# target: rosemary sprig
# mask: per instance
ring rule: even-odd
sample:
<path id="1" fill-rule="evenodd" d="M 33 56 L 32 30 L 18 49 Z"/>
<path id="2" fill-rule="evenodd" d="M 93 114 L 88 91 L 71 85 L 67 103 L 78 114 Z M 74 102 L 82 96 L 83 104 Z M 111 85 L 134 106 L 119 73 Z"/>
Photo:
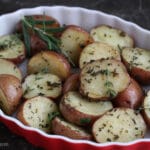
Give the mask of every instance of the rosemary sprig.
<path id="1" fill-rule="evenodd" d="M 27 56 L 30 57 L 31 55 L 30 38 L 29 30 L 37 34 L 42 40 L 46 42 L 47 45 L 49 50 L 55 51 L 64 55 L 72 65 L 73 66 L 75 67 L 75 65 L 71 59 L 68 55 L 68 54 L 63 51 L 61 51 L 60 46 L 60 40 L 53 36 L 55 35 L 52 34 L 57 33 L 64 31 L 66 27 L 65 26 L 61 27 L 52 27 L 47 28 L 46 25 L 51 25 L 56 22 L 53 20 L 47 20 L 45 19 L 45 15 L 43 15 L 43 20 L 36 20 L 31 16 L 25 17 L 22 19 L 23 31 L 24 39 L 27 52 Z M 39 28 L 35 25 L 40 25 L 43 26 Z"/>

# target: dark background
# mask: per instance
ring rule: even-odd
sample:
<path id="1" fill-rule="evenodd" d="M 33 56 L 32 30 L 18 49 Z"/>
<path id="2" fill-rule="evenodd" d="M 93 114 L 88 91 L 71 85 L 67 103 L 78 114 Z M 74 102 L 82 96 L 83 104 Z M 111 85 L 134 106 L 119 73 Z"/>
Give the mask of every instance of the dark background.
<path id="1" fill-rule="evenodd" d="M 39 6 L 63 5 L 70 6 L 78 6 L 86 8 L 98 10 L 111 14 L 118 16 L 126 20 L 131 21 L 143 27 L 143 28 L 150 29 L 150 0 L 71 0 L 65 0 L 61 1 L 57 0 L 0 0 L 0 14 L 2 14 L 14 11 L 21 8 L 25 8 Z M 35 150 L 40 149 L 40 148 L 35 147 L 29 143 L 23 138 L 19 136 L 15 135 L 1 123 L 0 122 L 0 150 Z M 2 142 L 5 145 L 7 146 L 1 146 Z"/>

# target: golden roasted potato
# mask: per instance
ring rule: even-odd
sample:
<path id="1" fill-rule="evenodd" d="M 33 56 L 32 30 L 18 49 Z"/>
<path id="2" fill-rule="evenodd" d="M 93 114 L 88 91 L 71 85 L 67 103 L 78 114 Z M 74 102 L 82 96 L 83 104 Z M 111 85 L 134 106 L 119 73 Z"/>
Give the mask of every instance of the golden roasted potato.
<path id="1" fill-rule="evenodd" d="M 48 117 L 51 117 L 54 113 L 58 112 L 58 109 L 56 104 L 49 98 L 47 98 L 43 96 L 36 96 L 36 97 L 29 99 L 24 102 L 19 109 L 17 113 L 17 118 L 24 124 L 32 127 L 37 128 L 45 132 L 51 132 L 51 119 Z"/>
<path id="2" fill-rule="evenodd" d="M 9 34 L 11 35 L 5 35 L 0 37 L 0 58 L 6 59 L 13 62 L 17 64 L 22 62 L 25 58 L 25 47 L 23 42 L 19 39 L 17 35 L 13 34 Z"/>
<path id="3" fill-rule="evenodd" d="M 27 66 L 27 70 L 28 74 L 32 74 L 42 72 L 51 73 L 56 75 L 62 79 L 63 80 L 67 79 L 69 77 L 71 70 L 70 64 L 68 62 L 62 55 L 52 51 L 43 51 L 33 56 L 29 61 Z"/>
<path id="4" fill-rule="evenodd" d="M 128 86 L 130 82 L 130 77 L 125 67 L 120 61 L 112 59 L 108 59 L 103 60 L 95 60 L 95 61 L 88 64 L 83 67 L 80 74 L 80 93 L 85 96 L 89 98 L 94 101 L 102 100 L 106 100 L 115 98 L 117 95 L 119 93 L 125 90 Z"/>
<path id="5" fill-rule="evenodd" d="M 71 59 L 75 65 L 78 65 L 79 57 L 82 50 L 85 46 L 92 42 L 93 42 L 93 40 L 90 36 L 88 32 L 85 31 L 85 30 L 78 26 L 72 25 L 73 26 L 68 26 L 65 31 L 61 34 L 60 39 L 61 43 L 60 47 L 63 53 L 63 50 Z"/>
<path id="6" fill-rule="evenodd" d="M 71 92 L 66 93 L 61 100 L 59 105 L 60 111 L 65 119 L 68 121 L 77 125 L 85 126 L 93 124 L 94 121 L 101 116 L 106 112 L 111 109 L 113 108 L 111 101 L 106 101 L 92 102 L 88 100 L 89 99 L 83 97 L 77 92 L 69 91 Z"/>
<path id="7" fill-rule="evenodd" d="M 19 104 L 21 100 L 22 94 L 22 88 L 21 83 L 19 79 L 12 75 L 5 74 L 1 74 L 0 77 L 0 107 L 6 114 L 11 115 L 15 112 L 17 107 Z"/>
<path id="8" fill-rule="evenodd" d="M 52 121 L 52 132 L 57 135 L 61 135 L 74 139 L 90 140 L 92 139 L 92 137 L 86 130 L 82 129 L 82 128 L 70 123 L 65 121 L 58 117 L 55 117 Z"/>
<path id="9" fill-rule="evenodd" d="M 100 59 L 114 59 L 121 60 L 120 55 L 120 53 L 118 52 L 119 51 L 110 46 L 106 44 L 99 42 L 95 42 L 93 43 L 92 43 L 88 45 L 82 50 L 81 55 L 80 53 L 79 64 L 80 68 L 83 68 L 83 66 L 90 62 Z"/>
<path id="10" fill-rule="evenodd" d="M 150 83 L 150 51 L 148 50 L 143 49 L 139 48 L 126 48 L 122 50 L 122 56 L 124 64 L 125 64 L 129 71 L 132 77 L 138 81 L 140 83 L 144 85 L 149 85 Z"/>
<path id="11" fill-rule="evenodd" d="M 107 112 L 94 123 L 92 129 L 93 135 L 95 139 L 98 143 L 113 142 L 129 142 L 134 140 L 143 138 L 146 132 L 146 125 L 143 118 L 139 112 L 138 114 L 135 110 L 128 108 L 115 108 Z"/>
<path id="12" fill-rule="evenodd" d="M 61 95 L 62 90 L 62 86 L 61 79 L 57 76 L 53 74 L 47 73 L 45 74 L 41 73 L 37 73 L 39 74 L 34 74 L 28 75 L 25 79 L 25 80 L 22 85 L 23 91 L 23 97 L 26 99 L 28 99 L 39 95 L 48 97 L 54 99 L 55 99 Z"/>
<path id="13" fill-rule="evenodd" d="M 21 70 L 17 67 L 18 66 L 13 63 L 9 61 L 4 59 L 0 59 L 0 74 L 8 74 L 12 75 L 16 77 L 21 81 L 22 79 L 22 74 Z"/>
<path id="14" fill-rule="evenodd" d="M 146 97 L 144 99 L 142 107 L 142 113 L 145 120 L 148 126 L 150 126 L 150 89 L 147 93 Z"/>
<path id="15" fill-rule="evenodd" d="M 75 73 L 75 74 L 70 75 L 66 81 L 65 82 L 63 86 L 63 94 L 67 93 L 69 91 L 77 91 L 79 88 L 79 73 Z"/>
<path id="16" fill-rule="evenodd" d="M 132 47 L 134 46 L 134 42 L 133 40 L 128 34 L 121 30 L 107 25 L 101 25 L 96 27 L 91 30 L 90 34 L 94 40 L 95 41 L 103 42 L 108 44 L 112 46 L 116 49 L 120 50 L 125 47 Z"/>
<path id="17" fill-rule="evenodd" d="M 139 108 L 143 102 L 144 97 L 144 93 L 142 89 L 138 83 L 133 79 L 131 79 L 131 81 L 129 85 L 125 90 L 118 94 L 116 98 L 112 100 L 114 105 L 118 107 L 125 107 L 135 109 Z"/>

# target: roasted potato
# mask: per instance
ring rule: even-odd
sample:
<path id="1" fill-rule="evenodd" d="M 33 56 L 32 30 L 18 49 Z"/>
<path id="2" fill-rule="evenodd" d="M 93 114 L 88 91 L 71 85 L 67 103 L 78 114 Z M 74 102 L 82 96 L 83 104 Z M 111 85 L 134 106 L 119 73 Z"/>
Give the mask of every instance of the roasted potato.
<path id="1" fill-rule="evenodd" d="M 6 114 L 11 115 L 15 112 L 17 107 L 21 101 L 22 93 L 22 88 L 21 83 L 19 79 L 12 75 L 5 74 L 1 74 L 0 77 L 0 107 Z"/>
<path id="2" fill-rule="evenodd" d="M 36 96 L 40 95 L 48 97 L 54 99 L 60 96 L 61 95 L 62 87 L 61 79 L 57 76 L 49 73 L 44 74 L 42 73 L 37 73 L 39 74 L 34 74 L 28 75 L 25 79 L 25 80 L 22 85 L 23 89 L 23 96 L 25 99 L 29 99 Z"/>
<path id="3" fill-rule="evenodd" d="M 22 79 L 22 74 L 21 70 L 17 67 L 18 66 L 13 63 L 9 61 L 4 59 L 0 59 L 0 74 L 8 74 L 12 75 L 16 77 L 21 81 Z"/>
<path id="4" fill-rule="evenodd" d="M 62 55 L 52 51 L 43 51 L 33 56 L 29 61 L 27 66 L 27 70 L 28 74 L 32 74 L 41 72 L 45 72 L 54 74 L 61 78 L 63 80 L 64 80 L 69 77 L 71 70 L 70 64 L 68 62 Z"/>
<path id="5" fill-rule="evenodd" d="M 68 26 L 65 31 L 61 34 L 60 39 L 61 43 L 60 47 L 62 51 L 63 52 L 67 54 L 71 59 L 76 66 L 78 65 L 79 57 L 80 54 L 82 50 L 85 46 L 93 41 L 93 40 L 90 36 L 88 32 L 85 31 L 85 30 L 78 26 Z"/>
<path id="6" fill-rule="evenodd" d="M 31 47 L 30 46 L 31 52 L 31 56 L 35 55 L 36 54 L 41 51 L 49 49 L 48 48 L 48 47 L 45 41 L 44 42 L 41 38 L 40 39 L 38 35 L 34 34 L 33 33 L 30 37 L 30 41 Z"/>
<path id="7" fill-rule="evenodd" d="M 77 91 L 79 88 L 79 73 L 75 73 L 70 76 L 68 78 L 65 82 L 63 86 L 63 94 L 67 93 L 69 91 Z"/>
<path id="8" fill-rule="evenodd" d="M 36 21 L 42 21 L 47 20 L 45 21 L 49 21 L 52 23 L 46 23 L 46 26 L 47 28 L 52 27 L 59 27 L 60 25 L 58 21 L 54 18 L 52 16 L 42 15 L 32 15 L 28 16 L 24 16 L 28 19 L 32 18 Z M 16 28 L 16 32 L 20 32 L 18 33 L 22 32 L 22 22 L 21 21 L 17 23 Z M 43 26 L 43 24 L 39 24 L 41 23 L 34 25 L 38 28 L 42 28 Z M 54 22 L 51 22 L 52 21 Z"/>
<path id="9" fill-rule="evenodd" d="M 24 44 L 18 37 L 18 36 L 14 34 L 12 34 L 8 35 L 0 36 L 0 58 L 6 59 L 11 61 L 17 64 L 22 62 L 25 58 L 25 48 Z"/>
<path id="10" fill-rule="evenodd" d="M 94 43 L 87 45 L 82 51 L 80 55 L 79 62 L 80 69 L 81 68 L 83 68 L 83 66 L 90 62 L 95 61 L 93 60 L 104 59 L 114 59 L 121 60 L 120 55 L 120 53 L 118 52 L 119 51 L 110 46 L 106 44 L 99 42 L 94 42 Z"/>
<path id="11" fill-rule="evenodd" d="M 118 94 L 116 98 L 114 99 L 113 100 L 113 104 L 117 107 L 125 107 L 134 109 L 138 109 L 141 105 L 143 102 L 144 97 L 144 93 L 142 89 L 138 83 L 133 79 L 131 79 L 131 81 L 129 85 L 125 90 Z"/>
<path id="12" fill-rule="evenodd" d="M 52 121 L 52 132 L 57 135 L 61 135 L 74 139 L 90 140 L 92 139 L 92 137 L 86 130 L 82 129 L 82 128 L 70 123 L 65 121 L 58 117 L 55 117 Z"/>
<path id="13" fill-rule="evenodd" d="M 146 125 L 143 118 L 139 112 L 138 114 L 135 110 L 128 108 L 115 108 L 107 112 L 94 123 L 92 129 L 93 135 L 95 139 L 98 143 L 111 142 L 127 142 L 135 140 L 141 138 L 143 138 L 146 132 Z"/>
<path id="14" fill-rule="evenodd" d="M 57 105 L 50 99 L 42 96 L 38 96 L 27 100 L 22 104 L 17 113 L 17 118 L 24 124 L 32 127 L 37 128 L 45 132 L 51 132 L 51 122 L 50 118 L 55 112 L 59 112 L 58 111 Z"/>
<path id="15" fill-rule="evenodd" d="M 94 101 L 99 100 L 106 100 L 115 98 L 117 95 L 119 93 L 125 90 L 128 86 L 130 82 L 130 76 L 129 76 L 125 67 L 121 62 L 113 59 L 109 60 L 111 59 L 105 60 L 107 59 L 103 60 L 97 60 L 86 65 L 82 68 L 80 75 L 80 93 L 85 96 L 89 98 Z"/>
<path id="16" fill-rule="evenodd" d="M 149 85 L 150 83 L 150 51 L 148 50 L 143 49 L 139 48 L 126 48 L 122 50 L 122 56 L 124 64 L 125 64 L 129 71 L 132 77 L 138 81 L 140 83 L 144 85 Z"/>
<path id="17" fill-rule="evenodd" d="M 146 97 L 144 99 L 143 104 L 141 108 L 142 109 L 142 113 L 146 122 L 149 127 L 150 125 L 150 89 L 147 93 Z"/>
<path id="18" fill-rule="evenodd" d="M 90 125 L 98 118 L 104 114 L 104 113 L 113 108 L 112 104 L 110 101 L 106 101 L 92 102 L 87 99 L 83 97 L 77 92 L 69 91 L 71 92 L 66 93 L 61 100 L 59 105 L 60 111 L 66 120 L 73 123 L 77 125 L 85 126 Z"/>
<path id="19" fill-rule="evenodd" d="M 132 47 L 134 46 L 134 42 L 133 40 L 128 34 L 121 30 L 107 25 L 101 25 L 96 27 L 91 30 L 90 34 L 94 40 L 95 41 L 103 42 L 108 44 L 112 46 L 116 49 L 120 50 L 125 47 Z"/>

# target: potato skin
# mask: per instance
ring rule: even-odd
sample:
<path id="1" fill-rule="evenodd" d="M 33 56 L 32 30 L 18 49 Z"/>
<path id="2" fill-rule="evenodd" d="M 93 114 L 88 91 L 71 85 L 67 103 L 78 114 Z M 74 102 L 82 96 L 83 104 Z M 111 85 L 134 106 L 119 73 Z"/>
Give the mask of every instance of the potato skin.
<path id="1" fill-rule="evenodd" d="M 3 111 L 7 114 L 9 115 L 13 114 L 19 104 L 21 100 L 22 95 L 23 93 L 21 83 L 19 79 L 12 75 L 5 74 L 1 74 L 3 75 L 0 75 L 0 98 L 3 104 L 2 107 L 1 105 Z"/>
<path id="2" fill-rule="evenodd" d="M 136 109 L 142 104 L 144 97 L 144 93 L 142 89 L 138 83 L 133 79 L 131 77 L 131 81 L 128 87 L 122 92 L 118 94 L 116 98 L 112 100 L 114 105 L 117 107 L 124 107 L 129 108 Z"/>
<path id="3" fill-rule="evenodd" d="M 79 93 L 74 91 L 69 91 L 71 92 L 66 93 L 62 98 L 59 104 L 59 107 L 60 111 L 66 120 L 74 124 L 82 126 L 91 126 L 95 121 L 97 119 L 104 114 L 104 113 L 113 108 L 111 102 L 100 102 L 96 103 L 94 102 L 93 101 L 94 105 L 93 107 L 92 102 L 89 102 L 88 99 L 84 99 L 84 103 L 83 104 L 82 98 L 83 98 Z M 83 111 L 85 106 L 86 107 L 88 107 L 88 105 L 92 106 L 92 108 L 90 107 L 87 109 L 92 109 L 92 112 Z M 98 106 L 96 105 L 100 106 L 97 108 L 102 111 L 100 111 L 95 113 L 93 113 L 94 106 Z M 77 105 L 72 105 L 72 104 L 75 100 Z M 86 102 L 89 104 L 86 106 L 85 102 Z M 79 107 L 81 109 L 76 109 Z M 81 101 L 80 99 L 81 97 Z M 79 102 L 78 100 L 79 98 Z M 97 109 L 96 107 L 95 109 Z"/>
<path id="4" fill-rule="evenodd" d="M 70 107 L 70 105 L 66 104 L 62 99 L 61 102 L 59 104 L 59 108 L 61 112 L 67 121 L 68 120 L 70 122 L 71 122 L 77 125 L 83 126 L 87 126 L 93 124 L 95 120 L 99 118 L 99 116 L 95 116 L 83 113 L 82 113 L 78 111 L 74 108 Z M 89 118 L 90 122 L 88 123 L 83 124 L 81 121 L 82 118 Z"/>
<path id="5" fill-rule="evenodd" d="M 123 61 L 123 62 L 127 68 L 129 72 L 132 77 L 133 78 L 143 85 L 149 85 L 150 83 L 150 72 L 145 70 L 141 68 L 136 67 L 134 66 L 130 67 L 130 65 L 127 61 L 126 62 L 124 58 Z"/>
<path id="6" fill-rule="evenodd" d="M 51 73 L 56 75 L 62 79 L 63 81 L 70 76 L 71 72 L 71 67 L 69 63 L 64 56 L 55 52 L 51 51 L 47 51 L 49 50 L 45 51 L 41 51 L 40 53 L 38 53 L 32 57 L 29 61 L 27 66 L 27 70 L 28 74 L 37 73 L 42 72 L 43 69 L 47 69 L 47 73 Z"/>
<path id="7" fill-rule="evenodd" d="M 32 56 L 39 52 L 43 50 L 47 50 L 48 48 L 47 44 L 35 34 L 32 34 L 30 37 L 31 42 L 30 40 L 31 46 L 31 56 Z"/>
<path id="8" fill-rule="evenodd" d="M 74 91 L 78 90 L 79 86 L 79 73 L 74 73 L 76 74 L 72 74 L 65 82 L 63 86 L 63 94 L 64 94 L 70 91 Z"/>
<path id="9" fill-rule="evenodd" d="M 83 131 L 72 130 L 70 127 L 66 126 L 61 123 L 61 119 L 60 119 L 57 117 L 55 117 L 52 121 L 52 131 L 54 134 L 61 135 L 74 139 L 90 140 L 92 139 L 92 136 L 89 134 L 85 132 L 84 134 Z"/>

